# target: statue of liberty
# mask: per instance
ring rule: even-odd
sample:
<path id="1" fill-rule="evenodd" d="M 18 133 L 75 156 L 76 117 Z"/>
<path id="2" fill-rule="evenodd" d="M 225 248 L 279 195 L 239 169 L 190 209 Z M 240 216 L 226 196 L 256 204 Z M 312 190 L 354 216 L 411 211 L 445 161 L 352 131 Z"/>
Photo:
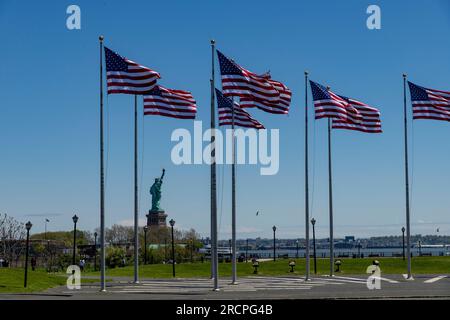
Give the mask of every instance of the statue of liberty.
<path id="1" fill-rule="evenodd" d="M 155 178 L 155 182 L 153 184 L 150 189 L 150 193 L 152 196 L 152 206 L 151 211 L 163 211 L 160 206 L 161 192 L 161 187 L 163 182 L 163 178 L 165 173 L 165 169 L 162 169 L 162 174 L 160 178 Z"/>

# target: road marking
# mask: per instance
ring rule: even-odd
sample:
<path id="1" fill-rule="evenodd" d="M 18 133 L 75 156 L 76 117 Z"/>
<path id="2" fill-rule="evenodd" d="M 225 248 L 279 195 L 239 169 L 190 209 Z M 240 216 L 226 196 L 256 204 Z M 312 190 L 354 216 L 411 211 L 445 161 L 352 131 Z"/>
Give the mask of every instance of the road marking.
<path id="1" fill-rule="evenodd" d="M 365 282 L 367 280 L 360 278 L 347 277 L 341 276 L 335 276 L 328 279 L 341 279 L 352 280 Z"/>
<path id="2" fill-rule="evenodd" d="M 433 283 L 447 277 L 446 275 L 442 275 L 444 276 L 440 276 L 426 280 L 425 279 L 424 283 Z"/>
<path id="3" fill-rule="evenodd" d="M 374 276 L 373 278 L 375 279 L 379 279 L 390 283 L 399 283 L 398 281 L 389 279 L 382 277 L 378 277 Z"/>
<path id="4" fill-rule="evenodd" d="M 366 280 L 362 279 L 352 278 L 334 277 L 330 277 L 326 278 L 321 278 L 321 280 L 323 280 L 329 283 L 355 283 L 362 284 L 366 283 Z"/>
<path id="5" fill-rule="evenodd" d="M 366 280 L 361 278 L 341 277 L 336 277 L 330 278 L 322 277 L 312 278 L 306 282 L 304 278 L 289 276 L 268 277 L 256 276 L 239 278 L 239 285 L 234 285 L 230 284 L 230 279 L 220 279 L 219 284 L 220 290 L 227 292 L 248 292 L 272 290 L 302 290 L 309 290 L 315 287 L 341 285 L 348 283 L 365 284 Z M 115 293 L 127 293 L 170 294 L 184 294 L 189 293 L 196 294 L 210 292 L 212 283 L 211 279 L 193 279 L 165 279 L 143 280 L 139 284 L 123 283 L 121 285 L 108 287 L 108 292 Z"/>

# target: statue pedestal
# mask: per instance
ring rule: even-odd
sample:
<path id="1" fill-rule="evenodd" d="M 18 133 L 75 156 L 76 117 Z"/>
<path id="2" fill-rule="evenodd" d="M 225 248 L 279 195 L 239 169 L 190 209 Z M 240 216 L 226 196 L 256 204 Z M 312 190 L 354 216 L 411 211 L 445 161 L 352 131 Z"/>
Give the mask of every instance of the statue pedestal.
<path id="1" fill-rule="evenodd" d="M 167 226 L 166 221 L 167 215 L 164 210 L 156 211 L 149 210 L 149 213 L 146 215 L 147 219 L 147 226 L 152 226 L 165 227 Z"/>

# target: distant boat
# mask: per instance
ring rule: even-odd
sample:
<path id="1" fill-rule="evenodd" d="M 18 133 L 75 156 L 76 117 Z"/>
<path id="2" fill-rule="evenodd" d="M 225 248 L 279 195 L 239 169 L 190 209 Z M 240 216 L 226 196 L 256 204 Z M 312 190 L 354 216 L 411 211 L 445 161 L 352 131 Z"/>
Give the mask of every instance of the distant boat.
<path id="1" fill-rule="evenodd" d="M 425 245 L 423 244 L 419 247 L 424 248 L 450 248 L 450 245 L 446 244 L 429 245 Z"/>
<path id="2" fill-rule="evenodd" d="M 231 257 L 232 249 L 229 247 L 218 247 L 218 256 L 221 257 Z M 210 259 L 211 255 L 211 244 L 210 246 L 209 244 L 204 247 L 199 249 L 199 253 L 205 254 L 205 258 Z M 236 251 L 237 255 L 239 255 L 239 251 Z"/>

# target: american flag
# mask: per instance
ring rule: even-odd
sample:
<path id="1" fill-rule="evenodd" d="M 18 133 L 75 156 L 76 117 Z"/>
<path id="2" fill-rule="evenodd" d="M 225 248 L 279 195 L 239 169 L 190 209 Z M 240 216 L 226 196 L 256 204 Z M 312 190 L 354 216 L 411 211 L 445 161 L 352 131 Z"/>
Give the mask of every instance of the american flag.
<path id="1" fill-rule="evenodd" d="M 278 111 L 288 100 L 290 104 L 290 93 L 289 89 L 279 82 L 270 79 L 270 76 L 264 75 L 258 75 L 247 70 L 238 65 L 232 60 L 228 58 L 219 51 L 217 51 L 219 61 L 222 80 L 222 87 L 224 96 L 238 96 L 242 99 L 246 99 L 246 106 L 258 107 L 266 111 L 270 110 L 274 110 Z M 277 113 L 287 113 L 283 111 Z"/>
<path id="2" fill-rule="evenodd" d="M 360 117 L 354 117 L 351 112 L 347 114 L 347 119 L 335 118 L 332 119 L 332 129 L 343 129 L 354 130 L 369 133 L 382 133 L 380 114 L 379 110 L 368 105 L 362 102 L 349 98 L 342 96 L 338 96 L 351 105 L 354 108 L 358 111 L 358 114 L 362 116 L 362 120 Z"/>
<path id="3" fill-rule="evenodd" d="M 219 126 L 232 125 L 232 109 L 234 103 L 234 124 L 237 126 L 251 128 L 260 129 L 264 129 L 264 126 L 259 122 L 251 117 L 246 111 L 241 108 L 237 102 L 233 102 L 230 98 L 224 96 L 220 90 L 216 89 L 216 94 L 218 106 L 219 120 Z"/>
<path id="4" fill-rule="evenodd" d="M 322 85 L 319 84 L 310 80 L 310 84 L 314 102 L 315 110 L 315 119 L 328 118 L 333 118 L 345 120 L 350 116 L 355 119 L 362 120 L 362 115 L 359 114 L 357 109 L 352 106 L 353 105 L 338 95 L 334 93 Z"/>
<path id="5" fill-rule="evenodd" d="M 279 91 L 280 95 L 280 99 L 276 102 L 268 101 L 263 99 L 259 99 L 255 97 L 245 96 L 240 98 L 240 106 L 243 108 L 256 107 L 266 112 L 277 114 L 286 114 L 289 112 L 289 108 L 291 101 L 292 93 L 290 89 L 285 85 L 281 82 L 270 79 L 270 76 L 267 72 L 268 81 Z"/>
<path id="6" fill-rule="evenodd" d="M 195 119 L 197 109 L 196 102 L 191 93 L 187 91 L 168 89 L 158 85 L 144 96 L 144 115 L 159 115 L 169 117 L 184 119 Z"/>
<path id="7" fill-rule="evenodd" d="M 416 85 L 408 81 L 411 96 L 411 100 L 413 109 L 413 119 L 430 119 L 435 120 L 450 121 L 450 92 L 443 91 L 432 89 L 430 89 Z"/>
<path id="8" fill-rule="evenodd" d="M 122 93 L 127 94 L 135 94 L 139 95 L 144 94 L 152 89 L 156 85 L 156 81 L 160 78 L 160 74 L 157 72 L 123 57 L 106 47 L 105 46 L 106 68 L 108 94 Z"/>

